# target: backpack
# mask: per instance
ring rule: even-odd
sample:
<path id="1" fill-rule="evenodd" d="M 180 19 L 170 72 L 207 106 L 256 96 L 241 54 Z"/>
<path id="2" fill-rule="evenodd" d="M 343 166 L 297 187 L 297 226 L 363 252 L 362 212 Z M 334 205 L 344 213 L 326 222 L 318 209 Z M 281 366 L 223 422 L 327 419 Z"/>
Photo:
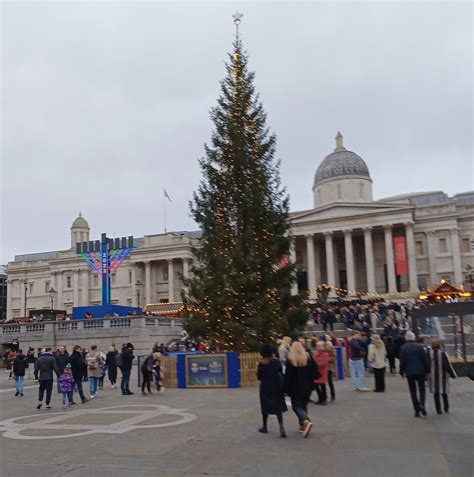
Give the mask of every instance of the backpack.
<path id="1" fill-rule="evenodd" d="M 116 356 L 116 366 L 120 368 L 122 367 L 124 363 L 123 359 L 123 355 L 122 353 L 118 353 Z"/>

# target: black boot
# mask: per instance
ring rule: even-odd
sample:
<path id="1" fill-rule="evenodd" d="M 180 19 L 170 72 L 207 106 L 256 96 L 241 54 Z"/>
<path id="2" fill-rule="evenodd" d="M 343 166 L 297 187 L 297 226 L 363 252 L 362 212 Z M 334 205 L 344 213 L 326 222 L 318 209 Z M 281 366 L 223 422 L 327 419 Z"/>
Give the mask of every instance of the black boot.
<path id="1" fill-rule="evenodd" d="M 263 426 L 257 430 L 260 432 L 263 433 L 268 433 L 267 424 L 268 419 L 268 415 L 266 414 L 262 414 L 262 416 Z"/>

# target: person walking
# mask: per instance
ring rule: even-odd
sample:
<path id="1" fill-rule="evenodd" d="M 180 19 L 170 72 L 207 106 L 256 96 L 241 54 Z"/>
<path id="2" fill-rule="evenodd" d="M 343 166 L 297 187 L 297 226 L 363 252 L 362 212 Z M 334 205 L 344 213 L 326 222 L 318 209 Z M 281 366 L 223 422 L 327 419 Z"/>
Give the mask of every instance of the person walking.
<path id="1" fill-rule="evenodd" d="M 29 368 L 27 357 L 23 353 L 23 352 L 20 348 L 16 355 L 15 359 L 12 364 L 12 368 L 13 374 L 15 380 L 15 384 L 16 390 L 15 397 L 24 397 L 24 383 L 26 370 Z"/>
<path id="2" fill-rule="evenodd" d="M 336 375 L 336 369 L 337 363 L 336 356 L 336 352 L 334 348 L 333 342 L 327 340 L 326 345 L 326 351 L 328 355 L 328 385 L 330 390 L 331 402 L 334 402 L 336 397 L 334 384 L 333 380 Z"/>
<path id="3" fill-rule="evenodd" d="M 113 344 L 107 353 L 106 357 L 105 362 L 107 369 L 108 378 L 110 382 L 112 388 L 114 389 L 116 388 L 117 374 L 117 366 L 116 359 L 118 352 Z"/>
<path id="4" fill-rule="evenodd" d="M 314 380 L 315 388 L 318 395 L 318 401 L 314 404 L 321 405 L 326 405 L 327 399 L 327 393 L 326 386 L 328 378 L 329 358 L 328 354 L 326 351 L 326 343 L 322 341 L 318 341 L 316 345 L 316 350 L 313 355 L 313 358 L 317 365 L 320 376 Z"/>
<path id="5" fill-rule="evenodd" d="M 396 355 L 396 345 L 394 340 L 392 336 L 390 334 L 389 336 L 385 336 L 384 339 L 386 350 L 388 362 L 389 366 L 390 374 L 394 373 L 396 369 L 395 361 Z"/>
<path id="6" fill-rule="evenodd" d="M 120 368 L 122 373 L 121 386 L 122 395 L 131 395 L 135 394 L 130 390 L 130 380 L 132 365 L 134 357 L 133 353 L 134 347 L 132 343 L 127 343 L 122 349 L 121 353 L 117 357 L 118 363 L 117 363 Z"/>
<path id="7" fill-rule="evenodd" d="M 405 335 L 406 342 L 402 347 L 400 353 L 400 374 L 402 379 L 407 378 L 411 398 L 416 417 L 420 417 L 420 413 L 426 417 L 425 400 L 426 394 L 425 381 L 430 372 L 430 365 L 428 357 L 422 345 L 415 342 L 415 335 L 412 331 L 408 331 Z M 419 390 L 419 397 L 417 394 L 417 385 Z"/>
<path id="8" fill-rule="evenodd" d="M 313 389 L 313 381 L 319 377 L 317 366 L 309 353 L 308 354 L 298 340 L 292 343 L 288 357 L 284 386 L 285 391 L 291 399 L 292 408 L 297 417 L 299 424 L 299 430 L 306 439 L 309 435 L 313 426 L 307 410 L 308 402 Z"/>
<path id="9" fill-rule="evenodd" d="M 27 354 L 28 365 L 28 379 L 33 379 L 34 375 L 34 369 L 35 361 L 36 361 L 34 349 L 33 347 L 29 347 Z"/>
<path id="10" fill-rule="evenodd" d="M 153 374 L 155 383 L 157 390 L 157 392 L 162 392 L 166 389 L 165 388 L 162 384 L 162 382 L 164 378 L 164 368 L 162 367 L 161 354 L 162 353 L 157 352 L 153 353 L 154 359 L 153 370 Z"/>
<path id="11" fill-rule="evenodd" d="M 71 404 L 69 398 L 73 389 L 74 381 L 75 381 L 72 375 L 71 364 L 67 363 L 63 372 L 59 377 L 58 381 L 62 395 L 62 400 L 63 410 L 66 410 Z"/>
<path id="12" fill-rule="evenodd" d="M 260 353 L 261 357 L 259 360 L 257 370 L 257 377 L 260 382 L 260 402 L 263 425 L 258 431 L 262 433 L 268 433 L 268 429 L 267 424 L 269 415 L 276 415 L 278 420 L 280 431 L 280 436 L 285 439 L 286 435 L 283 420 L 283 412 L 287 411 L 283 390 L 283 379 L 282 366 L 279 360 L 274 357 L 274 349 L 272 345 L 268 344 L 264 344 L 261 348 Z"/>
<path id="13" fill-rule="evenodd" d="M 90 352 L 86 356 L 87 369 L 89 382 L 90 398 L 93 399 L 95 398 L 97 394 L 98 382 L 101 375 L 101 371 L 100 367 L 101 363 L 101 357 L 97 350 L 97 346 L 92 344 Z"/>
<path id="14" fill-rule="evenodd" d="M 438 339 L 434 339 L 431 344 L 431 348 L 428 353 L 429 363 L 430 361 L 431 374 L 429 380 L 429 387 L 430 391 L 433 395 L 437 414 L 442 414 L 440 396 L 441 394 L 443 400 L 444 410 L 447 414 L 449 411 L 449 401 L 448 396 L 450 387 L 449 378 L 455 379 L 457 376 L 452 366 L 446 353 L 441 350 L 441 343 Z"/>
<path id="15" fill-rule="evenodd" d="M 69 401 L 71 405 L 75 404 L 73 397 L 74 393 L 74 389 L 76 389 L 80 397 L 82 403 L 86 403 L 90 400 L 84 395 L 83 387 L 84 365 L 82 354 L 82 349 L 80 345 L 75 345 L 73 348 L 73 352 L 70 357 L 71 370 L 74 381 L 71 392 L 69 397 Z"/>
<path id="16" fill-rule="evenodd" d="M 69 355 L 66 350 L 64 346 L 60 346 L 57 351 L 55 355 L 55 358 L 59 374 L 61 375 L 63 373 L 66 366 L 69 362 Z M 61 393 L 59 380 L 57 380 L 57 393 Z"/>
<path id="17" fill-rule="evenodd" d="M 151 381 L 153 377 L 153 367 L 155 358 L 154 357 L 154 352 L 145 358 L 141 366 L 140 370 L 142 375 L 142 379 L 141 388 L 142 395 L 147 396 L 152 394 L 151 389 Z M 148 390 L 145 393 L 145 387 Z"/>
<path id="18" fill-rule="evenodd" d="M 360 331 L 354 331 L 352 334 L 352 338 L 349 343 L 351 359 L 351 375 L 352 385 L 355 390 L 362 391 L 371 391 L 366 387 L 365 380 L 364 357 L 365 359 L 366 353 L 365 348 Z"/>
<path id="19" fill-rule="evenodd" d="M 382 340 L 378 334 L 374 334 L 370 337 L 372 341 L 368 348 L 368 360 L 372 368 L 374 374 L 375 382 L 375 387 L 374 392 L 385 392 L 385 377 L 386 357 L 387 355 L 385 346 Z"/>
<path id="20" fill-rule="evenodd" d="M 50 347 L 47 347 L 35 363 L 35 372 L 34 370 L 35 379 L 39 381 L 39 388 L 38 403 L 36 409 L 39 410 L 41 409 L 45 392 L 46 392 L 46 409 L 51 409 L 51 398 L 53 386 L 54 372 L 58 377 L 59 374 L 55 358 Z"/>
<path id="21" fill-rule="evenodd" d="M 285 373 L 286 364 L 289 351 L 291 344 L 292 341 L 290 337 L 286 336 L 284 336 L 281 341 L 278 351 L 279 360 L 281 364 L 283 369 L 283 373 Z"/>

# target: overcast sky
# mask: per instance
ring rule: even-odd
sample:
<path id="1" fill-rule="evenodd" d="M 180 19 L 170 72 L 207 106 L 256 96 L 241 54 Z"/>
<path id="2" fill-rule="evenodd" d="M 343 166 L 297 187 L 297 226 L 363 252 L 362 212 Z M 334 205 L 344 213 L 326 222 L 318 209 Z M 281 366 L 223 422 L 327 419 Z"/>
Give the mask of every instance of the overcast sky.
<path id="1" fill-rule="evenodd" d="M 473 189 L 472 6 L 470 2 L 410 3 L 320 3 L 259 3 L 43 2 L 5 2 L 2 7 L 2 180 L 1 185 L 2 241 L 0 263 L 5 263 L 18 254 L 69 248 L 71 223 L 81 210 L 92 228 L 91 240 L 106 232 L 111 236 L 154 234 L 163 231 L 163 187 L 173 200 L 167 204 L 168 230 L 196 230 L 187 205 L 201 177 L 197 161 L 211 132 L 209 109 L 216 104 L 227 52 L 231 49 L 234 31 L 231 15 L 238 9 L 244 13 L 241 32 L 272 132 L 277 133 L 277 157 L 282 159 L 281 179 L 290 194 L 292 211 L 312 208 L 312 185 L 317 165 L 333 150 L 336 131 L 343 132 L 346 147 L 358 153 L 367 162 L 374 185 L 375 198 L 416 191 L 443 190 L 451 195 Z"/>

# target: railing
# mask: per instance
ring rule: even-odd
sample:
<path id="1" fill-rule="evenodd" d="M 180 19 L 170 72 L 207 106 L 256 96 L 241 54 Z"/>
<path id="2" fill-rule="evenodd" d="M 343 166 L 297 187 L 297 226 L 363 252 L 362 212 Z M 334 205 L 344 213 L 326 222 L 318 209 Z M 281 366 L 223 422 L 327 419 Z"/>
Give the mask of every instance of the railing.
<path id="1" fill-rule="evenodd" d="M 104 320 L 102 319 L 90 319 L 86 321 L 83 321 L 83 329 L 87 330 L 88 329 L 100 329 L 104 328 Z"/>
<path id="2" fill-rule="evenodd" d="M 57 322 L 57 330 L 62 332 L 69 331 L 77 330 L 78 328 L 78 322 L 74 321 L 65 321 L 63 322 Z"/>
<path id="3" fill-rule="evenodd" d="M 34 323 L 32 324 L 26 324 L 26 332 L 28 333 L 32 333 L 36 334 L 39 333 L 43 333 L 45 330 L 45 324 L 43 323 Z"/>
<path id="4" fill-rule="evenodd" d="M 21 332 L 21 326 L 17 324 L 4 324 L 6 325 L 2 325 L 3 331 L 3 333 L 8 334 L 17 334 Z"/>
<path id="5" fill-rule="evenodd" d="M 110 321 L 110 328 L 119 328 L 130 327 L 131 325 L 131 319 L 129 318 L 111 318 Z"/>

